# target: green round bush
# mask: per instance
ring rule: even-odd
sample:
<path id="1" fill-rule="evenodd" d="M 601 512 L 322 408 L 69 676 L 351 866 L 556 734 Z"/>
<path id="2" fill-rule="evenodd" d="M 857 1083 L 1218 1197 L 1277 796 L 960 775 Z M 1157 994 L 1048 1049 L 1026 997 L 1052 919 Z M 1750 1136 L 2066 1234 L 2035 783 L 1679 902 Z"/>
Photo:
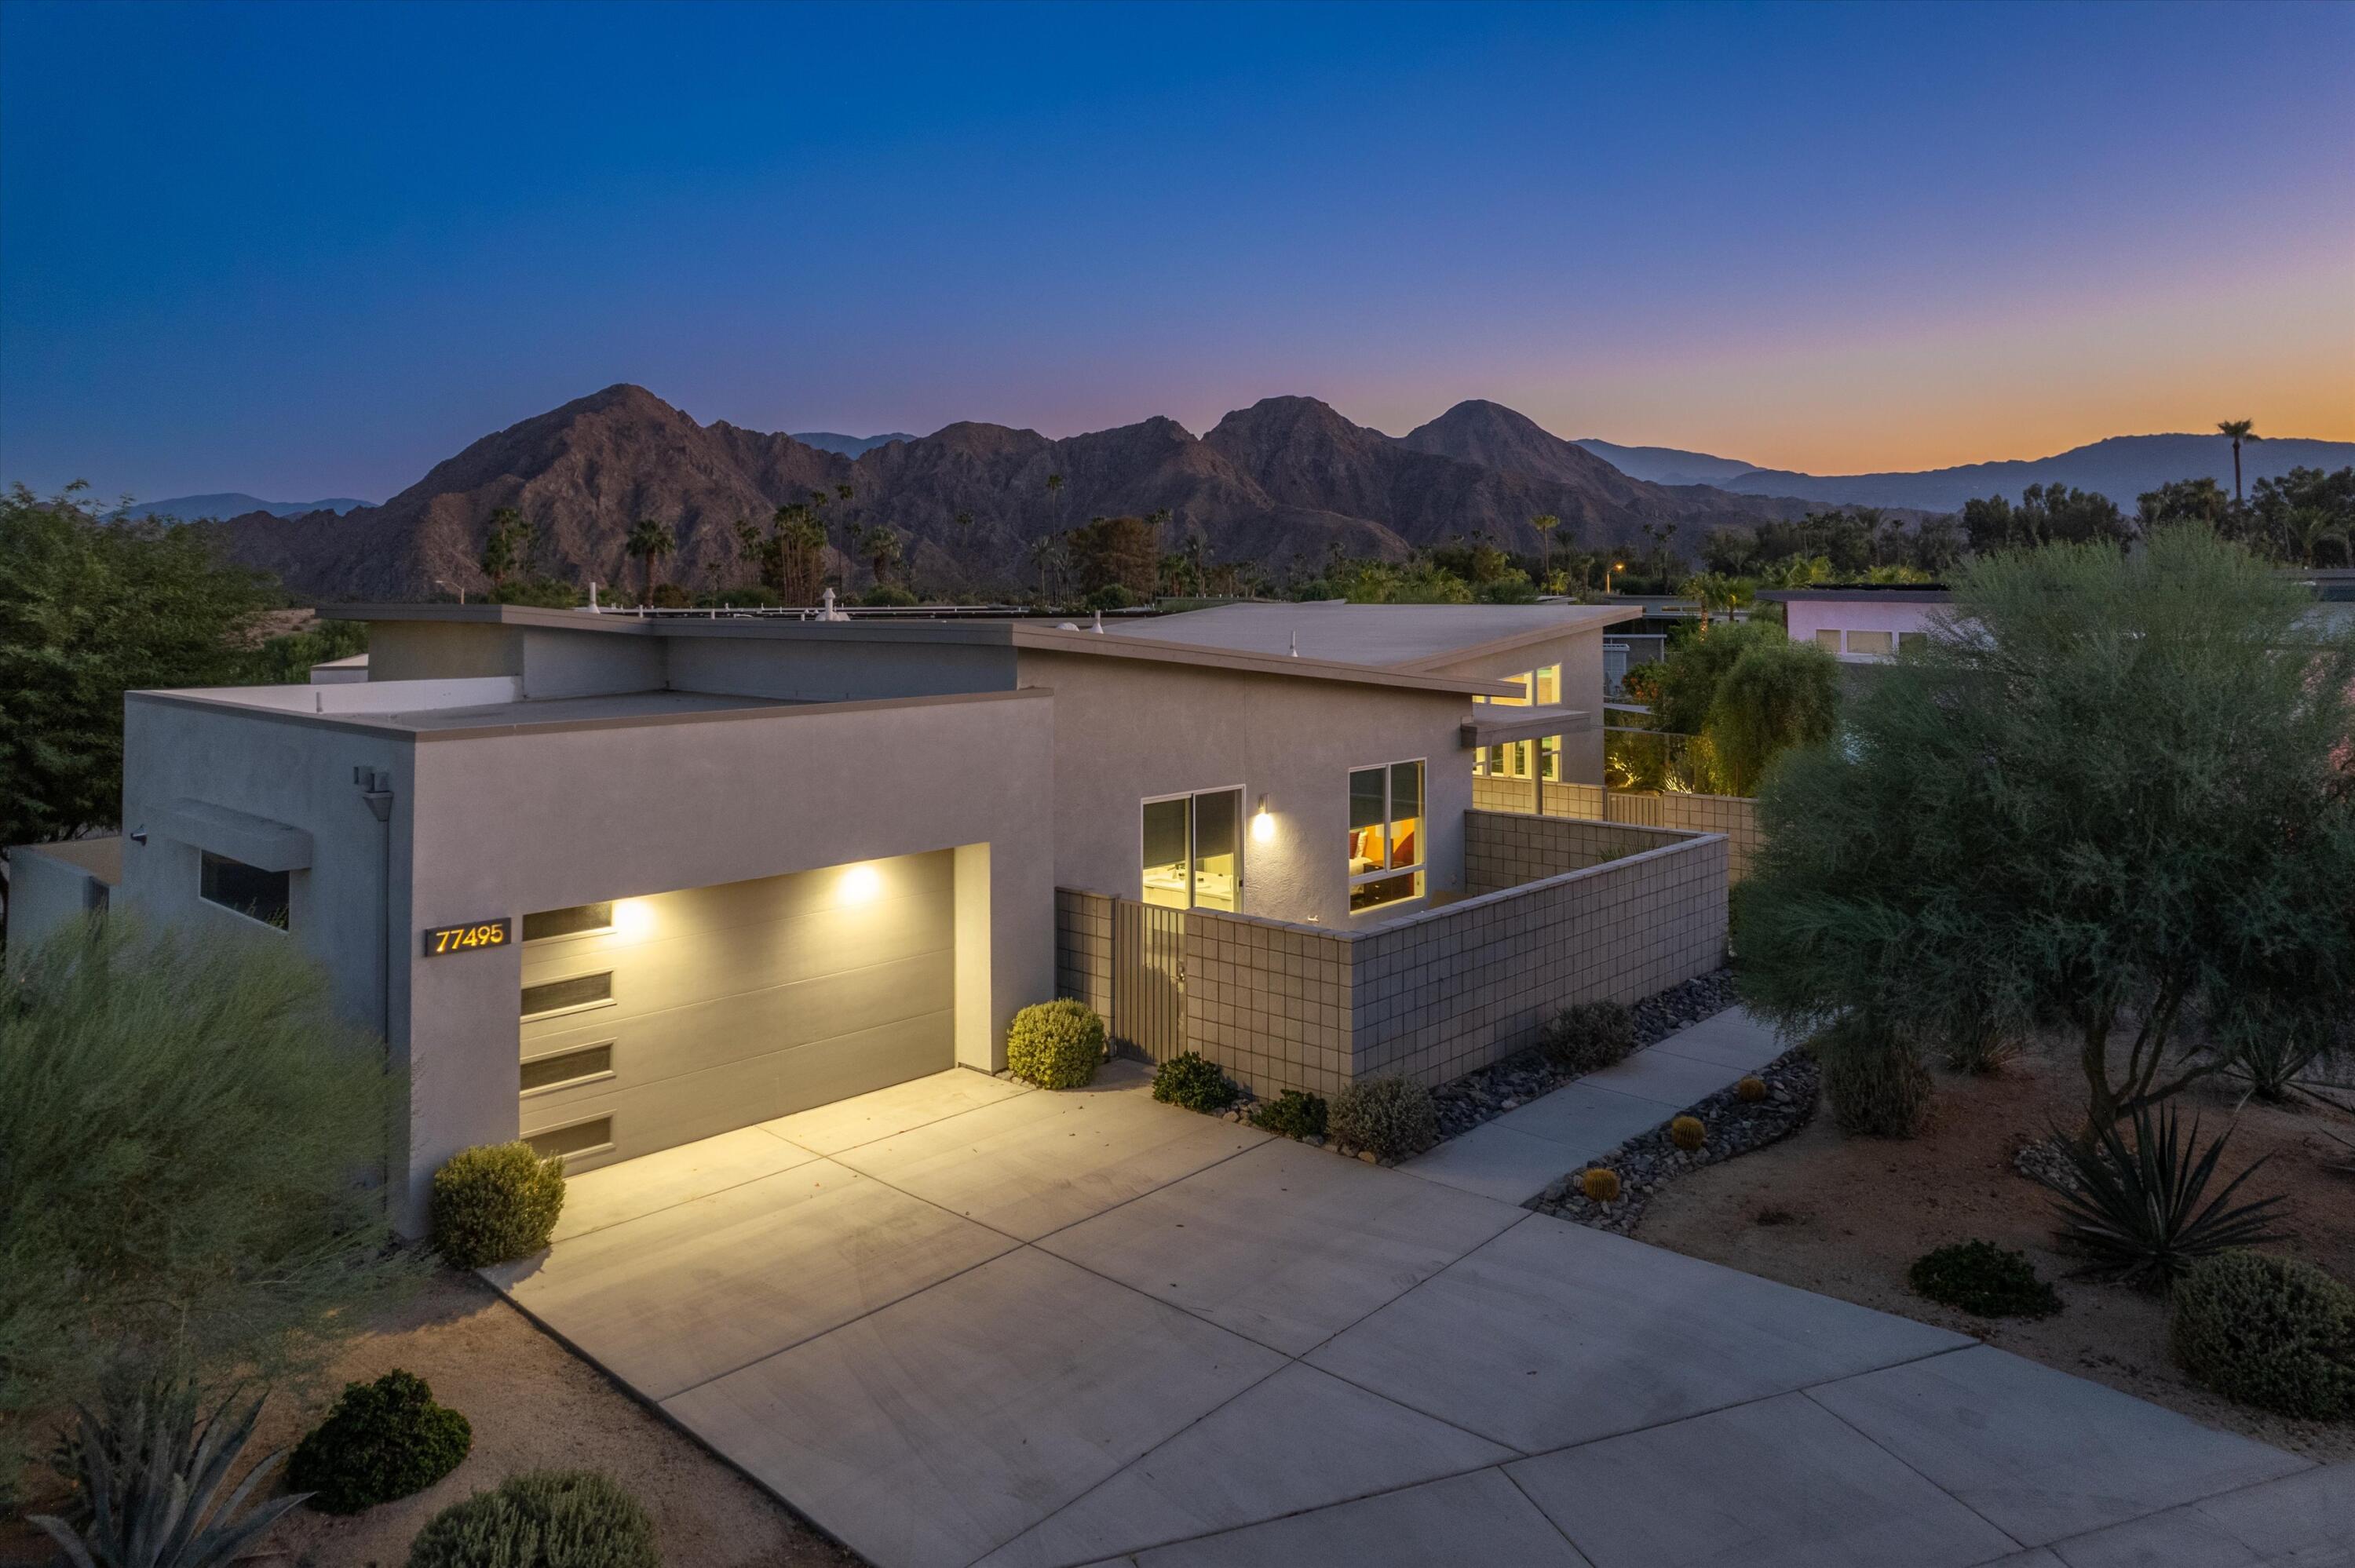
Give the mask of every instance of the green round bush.
<path id="1" fill-rule="evenodd" d="M 426 1382 L 411 1373 L 396 1369 L 371 1383 L 349 1383 L 324 1422 L 301 1440 L 290 1457 L 287 1474 L 291 1489 L 312 1493 L 311 1507 L 329 1514 L 350 1514 L 421 1492 L 453 1470 L 471 1450 L 471 1425 L 464 1414 L 435 1403 Z"/>
<path id="2" fill-rule="evenodd" d="M 1852 1018 L 1843 1020 L 1816 1037 L 1809 1047 L 1821 1067 L 1821 1091 L 1831 1106 L 1835 1123 L 1845 1134 L 1908 1139 L 1919 1130 L 1928 1113 L 1934 1082 L 1911 1043 L 1889 1031 Z"/>
<path id="3" fill-rule="evenodd" d="M 1091 1081 L 1105 1054 L 1106 1033 L 1103 1020 L 1093 1010 L 1077 1000 L 1064 999 L 1025 1007 L 1016 1014 L 1008 1033 L 1007 1065 L 1012 1075 L 1050 1090 L 1081 1087 Z"/>
<path id="4" fill-rule="evenodd" d="M 527 1255 L 546 1247 L 560 1213 L 565 1194 L 561 1157 L 541 1158 L 527 1142 L 519 1141 L 463 1150 L 435 1172 L 431 1193 L 431 1225 L 435 1246 L 453 1266 L 477 1268 Z"/>
<path id="5" fill-rule="evenodd" d="M 660 1568 L 652 1518 L 630 1494 L 603 1475 L 590 1471 L 541 1471 L 516 1475 L 497 1488 L 448 1507 L 428 1522 L 412 1542 L 407 1568 Z"/>
<path id="6" fill-rule="evenodd" d="M 2355 1291 L 2311 1264 L 2245 1250 L 2230 1250 L 2200 1261 L 2174 1286 L 2170 1302 L 2169 1343 L 2176 1360 L 2196 1381 L 2229 1399 L 2290 1415 L 2317 1420 L 2355 1420 Z"/>
<path id="7" fill-rule="evenodd" d="M 1633 1012 L 1616 1001 L 1593 1001 L 1572 1004 L 1556 1016 L 1544 1032 L 1544 1048 L 1564 1071 L 1581 1075 L 1610 1066 L 1627 1056 L 1636 1045 Z"/>
<path id="8" fill-rule="evenodd" d="M 2023 1252 L 2004 1250 L 1982 1239 L 1935 1249 L 1916 1260 L 1909 1268 L 1908 1280 L 1914 1291 L 1927 1298 L 1980 1317 L 2042 1318 L 2060 1312 L 2063 1304 L 2051 1285 L 2041 1279 Z"/>
<path id="9" fill-rule="evenodd" d="M 1328 1109 L 1323 1098 L 1296 1089 L 1287 1089 L 1273 1101 L 1254 1107 L 1250 1116 L 1253 1126 L 1296 1139 L 1324 1135 L 1328 1126 Z"/>
<path id="10" fill-rule="evenodd" d="M 1388 1161 L 1421 1153 L 1438 1140 L 1438 1125 L 1434 1103 L 1427 1088 L 1402 1077 L 1382 1076 L 1353 1084 L 1341 1090 L 1331 1102 L 1328 1121 L 1333 1135 L 1343 1143 Z"/>
<path id="11" fill-rule="evenodd" d="M 1152 1095 L 1155 1099 L 1196 1111 L 1213 1113 L 1225 1110 L 1234 1103 L 1240 1094 L 1236 1086 L 1215 1064 L 1190 1050 L 1160 1064 L 1153 1079 Z"/>

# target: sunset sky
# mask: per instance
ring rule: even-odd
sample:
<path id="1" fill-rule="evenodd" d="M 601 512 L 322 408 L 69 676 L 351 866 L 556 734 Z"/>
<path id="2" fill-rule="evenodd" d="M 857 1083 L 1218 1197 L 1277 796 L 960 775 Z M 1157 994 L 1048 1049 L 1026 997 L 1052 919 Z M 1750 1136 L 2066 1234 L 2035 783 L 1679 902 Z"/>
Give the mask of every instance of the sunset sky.
<path id="1" fill-rule="evenodd" d="M 238 489 L 277 499 L 389 495 L 477 436 L 616 381 L 638 381 L 696 416 L 767 429 L 914 430 L 976 418 L 1064 435 L 1167 412 L 1198 432 L 1260 396 L 1302 392 L 1395 434 L 1471 396 L 1505 401 L 1561 435 L 1693 448 L 1767 465 L 1832 473 L 2043 455 L 2110 434 L 2196 429 L 2243 416 L 2270 434 L 2355 439 L 2355 5 L 868 8 L 49 5 L 0 5 L 0 479 L 153 496 Z"/>

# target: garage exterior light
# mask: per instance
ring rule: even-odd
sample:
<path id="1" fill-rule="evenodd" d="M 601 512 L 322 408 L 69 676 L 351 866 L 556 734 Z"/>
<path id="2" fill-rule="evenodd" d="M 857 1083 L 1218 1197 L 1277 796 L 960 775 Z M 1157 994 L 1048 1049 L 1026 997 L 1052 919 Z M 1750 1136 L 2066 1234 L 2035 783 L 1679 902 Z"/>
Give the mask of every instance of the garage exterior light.
<path id="1" fill-rule="evenodd" d="M 881 890 L 881 878 L 879 871 L 871 864 L 859 864 L 846 869 L 841 883 L 841 892 L 845 902 L 855 904 L 870 903 Z"/>

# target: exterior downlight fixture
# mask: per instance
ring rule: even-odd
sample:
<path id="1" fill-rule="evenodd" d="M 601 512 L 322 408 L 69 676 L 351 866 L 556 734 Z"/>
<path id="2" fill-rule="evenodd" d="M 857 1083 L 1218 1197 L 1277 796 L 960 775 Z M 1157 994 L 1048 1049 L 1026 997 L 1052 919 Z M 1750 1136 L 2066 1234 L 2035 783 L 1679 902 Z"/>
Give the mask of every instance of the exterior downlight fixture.
<path id="1" fill-rule="evenodd" d="M 1274 838 L 1274 821 L 1269 810 L 1268 797 L 1263 792 L 1259 796 L 1252 824 L 1252 837 L 1254 843 L 1264 844 L 1271 843 Z"/>

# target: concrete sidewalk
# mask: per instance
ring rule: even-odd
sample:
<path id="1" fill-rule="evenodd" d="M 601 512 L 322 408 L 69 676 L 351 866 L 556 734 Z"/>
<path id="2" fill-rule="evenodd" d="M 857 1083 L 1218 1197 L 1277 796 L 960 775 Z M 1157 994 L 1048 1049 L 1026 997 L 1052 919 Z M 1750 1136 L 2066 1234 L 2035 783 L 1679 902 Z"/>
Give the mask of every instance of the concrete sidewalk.
<path id="1" fill-rule="evenodd" d="M 1704 1020 L 1601 1071 L 1587 1075 L 1403 1163 L 1400 1168 L 1435 1181 L 1518 1205 L 1538 1195 L 1551 1182 L 1774 1060 L 1785 1049 L 1770 1028 L 1738 1006 Z"/>
<path id="2" fill-rule="evenodd" d="M 2195 1563 L 2347 1563 L 2331 1521 L 2355 1510 L 2355 1469 L 2329 1470 L 1949 1333 L 1555 1220 L 1408 1171 L 1379 1169 L 1151 1102 L 1133 1065 L 1114 1064 L 1091 1090 L 1050 1095 L 957 1072 L 573 1179 L 565 1236 L 541 1258 L 485 1272 L 524 1308 L 831 1532 L 884 1568 L 1095 1564 L 1723 1563 L 1945 1568 L 2005 1561 L 2071 1568 L 2154 1561 L 2148 1542 L 2197 1542 Z"/>

